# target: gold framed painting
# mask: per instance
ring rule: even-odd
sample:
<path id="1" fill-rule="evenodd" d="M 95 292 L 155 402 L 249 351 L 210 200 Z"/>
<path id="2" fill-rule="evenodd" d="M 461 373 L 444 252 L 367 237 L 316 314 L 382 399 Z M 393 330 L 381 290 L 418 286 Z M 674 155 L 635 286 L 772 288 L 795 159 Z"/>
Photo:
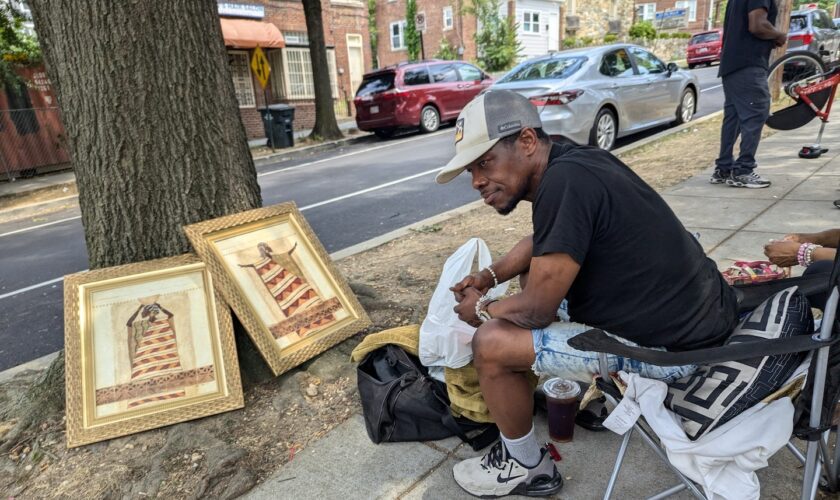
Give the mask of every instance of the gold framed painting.
<path id="1" fill-rule="evenodd" d="M 244 403 L 230 313 L 222 298 L 214 290 L 213 279 L 205 264 L 193 254 L 73 274 L 64 278 L 67 446 L 74 447 L 240 408 Z"/>
<path id="2" fill-rule="evenodd" d="M 207 264 L 223 296 L 240 320 L 275 375 L 283 373 L 331 347 L 371 324 L 368 317 L 342 276 L 332 263 L 326 251 L 294 203 L 289 202 L 210 220 L 185 227 L 185 232 L 198 254 Z"/>

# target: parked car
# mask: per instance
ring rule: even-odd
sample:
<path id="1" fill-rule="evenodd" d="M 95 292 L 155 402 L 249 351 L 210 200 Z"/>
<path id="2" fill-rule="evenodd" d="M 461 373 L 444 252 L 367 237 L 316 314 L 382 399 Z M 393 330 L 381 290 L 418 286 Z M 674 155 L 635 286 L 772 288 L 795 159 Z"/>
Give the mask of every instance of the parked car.
<path id="1" fill-rule="evenodd" d="M 836 29 L 840 29 L 840 18 L 834 18 L 833 20 L 833 24 L 835 28 Z"/>
<path id="2" fill-rule="evenodd" d="M 691 69 L 700 64 L 706 64 L 710 66 L 713 62 L 720 60 L 720 55 L 722 47 L 723 33 L 720 29 L 713 30 L 696 34 L 690 39 L 687 48 L 687 58 L 688 68 Z"/>
<path id="3" fill-rule="evenodd" d="M 445 61 L 432 60 L 413 63 L 403 63 L 391 66 L 366 74 L 355 96 L 356 120 L 360 130 L 372 131 L 382 138 L 390 137 L 397 129 L 418 127 L 424 132 L 432 132 L 438 129 L 442 122 L 454 120 L 467 103 L 493 83 L 493 79 L 473 65 L 462 61 Z"/>
<path id="4" fill-rule="evenodd" d="M 611 150 L 617 138 L 667 123 L 683 123 L 692 120 L 697 107 L 699 84 L 696 76 L 689 72 L 680 70 L 675 64 L 665 64 L 653 54 L 641 47 L 627 44 L 616 44 L 607 46 L 559 52 L 523 62 L 499 79 L 490 89 L 511 89 L 529 98 L 540 111 L 545 131 L 555 139 L 560 138 Z"/>
<path id="5" fill-rule="evenodd" d="M 827 64 L 840 58 L 840 32 L 835 28 L 834 21 L 824 9 L 809 8 L 793 12 L 790 19 L 787 50 L 807 50 L 821 57 Z"/>

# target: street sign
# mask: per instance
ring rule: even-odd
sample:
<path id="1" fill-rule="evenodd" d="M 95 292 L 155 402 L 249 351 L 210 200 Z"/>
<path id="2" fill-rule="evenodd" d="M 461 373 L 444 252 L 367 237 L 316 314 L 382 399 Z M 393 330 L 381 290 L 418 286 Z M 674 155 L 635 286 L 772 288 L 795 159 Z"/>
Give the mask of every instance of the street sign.
<path id="1" fill-rule="evenodd" d="M 426 27 L 426 19 L 425 14 L 424 12 L 420 12 L 415 15 L 415 25 L 417 30 L 420 31 L 425 31 Z"/>
<path id="2" fill-rule="evenodd" d="M 267 85 L 271 69 L 268 61 L 264 53 L 260 47 L 257 47 L 254 51 L 251 61 L 251 67 L 259 82 L 262 88 L 265 89 Z"/>
<path id="3" fill-rule="evenodd" d="M 671 9 L 655 13 L 655 18 L 654 27 L 659 30 L 677 29 L 687 27 L 689 10 L 684 8 L 679 9 Z"/>

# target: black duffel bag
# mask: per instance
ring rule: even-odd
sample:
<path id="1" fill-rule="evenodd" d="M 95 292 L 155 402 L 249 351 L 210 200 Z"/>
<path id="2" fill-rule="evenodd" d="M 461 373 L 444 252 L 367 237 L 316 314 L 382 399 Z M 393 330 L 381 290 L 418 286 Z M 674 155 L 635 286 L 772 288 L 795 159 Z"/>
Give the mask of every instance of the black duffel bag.
<path id="1" fill-rule="evenodd" d="M 358 386 L 367 432 L 373 443 L 389 442 L 430 441 L 457 436 L 477 451 L 494 442 L 500 436 L 496 424 L 478 423 L 463 417 L 454 417 L 451 412 L 445 384 L 429 376 L 427 368 L 420 363 L 419 359 L 396 345 L 389 344 L 369 353 L 357 367 Z M 474 437 L 467 437 L 468 432 Z"/>

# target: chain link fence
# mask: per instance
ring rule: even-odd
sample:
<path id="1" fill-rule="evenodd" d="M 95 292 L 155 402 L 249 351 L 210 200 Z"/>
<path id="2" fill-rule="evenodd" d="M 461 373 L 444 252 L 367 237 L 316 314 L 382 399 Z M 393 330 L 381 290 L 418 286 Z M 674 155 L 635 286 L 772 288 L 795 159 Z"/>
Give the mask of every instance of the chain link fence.
<path id="1" fill-rule="evenodd" d="M 13 180 L 19 177 L 29 177 L 38 173 L 66 168 L 70 168 L 66 145 L 66 133 L 57 107 L 46 107 L 9 110 L 0 110 L 0 180 Z"/>

